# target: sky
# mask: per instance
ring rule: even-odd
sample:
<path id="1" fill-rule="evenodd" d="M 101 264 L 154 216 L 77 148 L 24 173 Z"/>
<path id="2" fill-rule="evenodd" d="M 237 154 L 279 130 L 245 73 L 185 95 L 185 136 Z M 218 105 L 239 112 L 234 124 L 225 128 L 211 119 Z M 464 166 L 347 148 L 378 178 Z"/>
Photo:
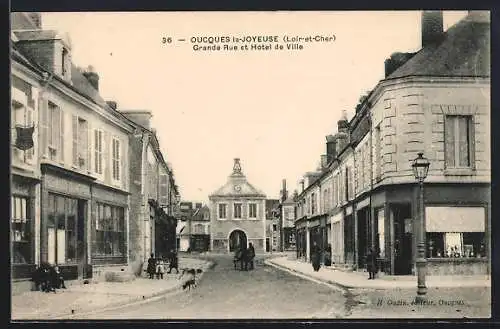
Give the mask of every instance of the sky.
<path id="1" fill-rule="evenodd" d="M 420 11 L 330 12 L 201 12 L 43 13 L 41 27 L 69 34 L 72 44 L 71 54 L 74 64 L 84 68 L 91 65 L 100 76 L 99 90 L 104 99 L 117 101 L 119 110 L 140 109 L 152 111 L 152 127 L 156 129 L 164 159 L 172 164 L 176 181 L 183 200 L 208 202 L 208 195 L 224 184 L 231 173 L 234 158 L 240 158 L 242 169 L 249 182 L 264 192 L 268 198 L 278 198 L 282 180 L 286 178 L 288 191 L 294 191 L 304 173 L 318 168 L 320 156 L 326 152 L 326 135 L 335 133 L 343 111 L 351 118 L 358 100 L 384 78 L 384 60 L 394 52 L 412 52 L 421 48 Z M 227 36 L 259 36 L 335 36 L 334 42 L 304 43 L 303 50 L 219 51 L 195 52 L 190 41 L 191 37 Z M 466 12 L 444 12 L 444 25 L 446 29 L 465 16 Z M 172 37 L 173 43 L 162 43 L 162 37 Z"/>

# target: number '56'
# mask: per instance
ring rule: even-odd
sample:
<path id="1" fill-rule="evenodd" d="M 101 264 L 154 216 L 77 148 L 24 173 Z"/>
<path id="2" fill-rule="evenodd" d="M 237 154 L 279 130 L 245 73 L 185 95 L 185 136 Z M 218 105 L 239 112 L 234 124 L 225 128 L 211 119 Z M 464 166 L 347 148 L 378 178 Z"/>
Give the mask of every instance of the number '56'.
<path id="1" fill-rule="evenodd" d="M 172 43 L 172 38 L 170 37 L 162 37 L 162 43 L 164 44 L 168 43 Z"/>

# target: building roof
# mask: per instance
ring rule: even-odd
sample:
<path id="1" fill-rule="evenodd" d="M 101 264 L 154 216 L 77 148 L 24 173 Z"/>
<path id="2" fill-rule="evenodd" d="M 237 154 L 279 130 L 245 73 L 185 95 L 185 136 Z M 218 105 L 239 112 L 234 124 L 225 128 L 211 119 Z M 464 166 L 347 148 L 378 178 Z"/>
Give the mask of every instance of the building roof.
<path id="1" fill-rule="evenodd" d="M 476 77 L 490 77 L 490 21 L 488 12 L 471 11 L 467 16 L 448 29 L 444 34 L 443 38 L 440 43 L 431 44 L 423 48 L 404 64 L 392 73 L 387 79 L 401 78 L 407 76 L 435 76 L 448 77 L 453 76 Z"/>
<path id="2" fill-rule="evenodd" d="M 234 167 L 233 168 L 233 172 L 228 178 L 227 182 L 221 187 L 211 194 L 210 197 L 254 197 L 265 198 L 266 195 L 247 181 L 246 176 L 242 173 L 241 168 L 239 163 L 239 159 L 235 159 Z"/>

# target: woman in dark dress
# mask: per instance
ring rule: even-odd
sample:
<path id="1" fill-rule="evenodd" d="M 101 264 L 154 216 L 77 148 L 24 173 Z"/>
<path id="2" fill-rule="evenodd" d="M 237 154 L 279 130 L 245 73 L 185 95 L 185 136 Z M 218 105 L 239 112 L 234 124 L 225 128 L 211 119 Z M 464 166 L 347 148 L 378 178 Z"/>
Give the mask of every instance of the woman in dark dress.
<path id="1" fill-rule="evenodd" d="M 152 252 L 148 260 L 147 273 L 149 274 L 149 278 L 152 279 L 154 278 L 154 276 L 156 268 L 156 261 Z"/>
<path id="2" fill-rule="evenodd" d="M 370 248 L 367 255 L 366 262 L 367 260 L 366 266 L 367 264 L 367 270 L 369 273 L 369 278 L 367 279 L 375 279 L 376 271 L 376 255 L 372 248 Z"/>
<path id="3" fill-rule="evenodd" d="M 317 244 L 315 240 L 311 249 L 311 260 L 314 271 L 319 271 L 320 265 L 320 261 L 321 255 L 319 247 L 318 248 Z"/>
<path id="4" fill-rule="evenodd" d="M 331 266 L 332 262 L 332 255 L 331 244 L 328 244 L 328 246 L 325 252 L 325 256 L 324 265 L 327 266 Z"/>

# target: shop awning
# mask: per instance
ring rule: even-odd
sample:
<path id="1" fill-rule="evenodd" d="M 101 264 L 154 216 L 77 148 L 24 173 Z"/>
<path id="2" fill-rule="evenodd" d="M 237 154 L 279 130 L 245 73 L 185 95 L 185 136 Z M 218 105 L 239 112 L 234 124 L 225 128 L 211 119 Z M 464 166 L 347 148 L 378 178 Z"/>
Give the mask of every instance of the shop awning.
<path id="1" fill-rule="evenodd" d="M 426 217 L 426 232 L 485 232 L 485 219 L 486 212 L 484 207 L 447 207 L 441 206 L 439 207 L 426 207 L 425 213 Z"/>

